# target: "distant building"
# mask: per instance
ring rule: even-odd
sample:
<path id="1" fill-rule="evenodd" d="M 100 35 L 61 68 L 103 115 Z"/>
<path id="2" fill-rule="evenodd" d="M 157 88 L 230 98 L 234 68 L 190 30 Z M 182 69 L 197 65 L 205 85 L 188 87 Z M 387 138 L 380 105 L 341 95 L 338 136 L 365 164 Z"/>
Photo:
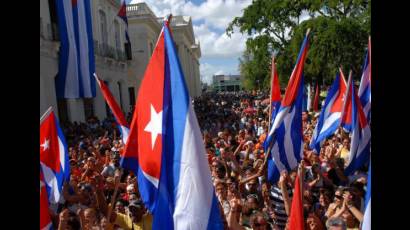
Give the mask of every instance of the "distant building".
<path id="1" fill-rule="evenodd" d="M 226 91 L 230 92 L 243 90 L 242 83 L 242 79 L 241 75 L 214 75 L 213 78 L 213 83 L 212 85 L 213 91 L 218 92 L 226 92 Z"/>

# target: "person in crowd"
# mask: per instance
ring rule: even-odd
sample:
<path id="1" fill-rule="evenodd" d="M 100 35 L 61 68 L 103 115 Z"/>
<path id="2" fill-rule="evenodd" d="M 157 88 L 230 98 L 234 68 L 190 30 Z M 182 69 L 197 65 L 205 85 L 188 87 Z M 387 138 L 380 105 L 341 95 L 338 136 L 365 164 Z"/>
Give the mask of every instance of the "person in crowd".
<path id="1" fill-rule="evenodd" d="M 263 145 L 269 131 L 269 103 L 263 103 L 264 99 L 269 98 L 269 92 L 243 92 L 205 93 L 192 101 L 203 136 L 203 141 L 222 220 L 226 229 L 239 230 L 258 229 L 270 229 L 279 230 L 288 229 L 296 174 L 298 169 L 281 172 L 279 179 L 275 184 L 267 181 L 266 157 L 269 153 L 264 152 Z M 133 173 L 121 168 L 119 162 L 124 146 L 114 118 L 111 116 L 101 121 L 91 116 L 86 123 L 78 122 L 66 122 L 61 125 L 65 135 L 69 149 L 70 173 L 70 181 L 63 186 L 63 202 L 50 211 L 55 229 L 104 229 L 115 230 L 138 229 L 152 229 L 152 216 L 143 204 L 138 188 L 137 179 Z M 303 172 L 303 207 L 305 230 L 344 229 L 357 230 L 363 220 L 365 188 L 367 181 L 367 167 L 360 168 L 353 176 L 345 177 L 344 170 L 349 158 L 350 137 L 341 129 L 325 141 L 318 154 L 311 150 L 309 145 L 319 114 L 303 112 L 302 119 L 304 138 L 303 161 L 300 165 Z M 132 118 L 132 111 L 126 115 L 129 122 Z"/>

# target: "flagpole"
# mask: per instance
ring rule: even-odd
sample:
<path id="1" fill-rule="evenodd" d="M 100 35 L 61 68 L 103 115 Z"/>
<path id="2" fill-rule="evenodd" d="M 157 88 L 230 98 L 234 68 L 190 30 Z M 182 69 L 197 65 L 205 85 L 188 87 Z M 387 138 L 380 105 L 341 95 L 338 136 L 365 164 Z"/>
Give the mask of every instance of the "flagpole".
<path id="1" fill-rule="evenodd" d="M 114 207 L 114 205 L 118 191 L 119 186 L 123 171 L 124 170 L 120 169 L 120 172 L 118 176 L 118 183 L 115 179 L 114 183 L 115 181 L 115 187 L 113 196 L 111 198 L 110 206 L 108 208 L 107 216 L 107 220 L 110 220 L 112 211 L 113 211 Z"/>
<path id="2" fill-rule="evenodd" d="M 271 71 L 270 93 L 270 97 L 269 112 L 268 116 L 269 120 L 268 118 L 269 123 L 268 124 L 268 128 L 269 128 L 271 124 L 271 120 L 272 104 L 272 89 L 273 91 L 272 87 L 274 79 L 274 56 L 272 56 Z"/>
<path id="3" fill-rule="evenodd" d="M 53 110 L 52 106 L 51 105 L 41 117 L 40 120 L 40 125 L 44 120 Z"/>

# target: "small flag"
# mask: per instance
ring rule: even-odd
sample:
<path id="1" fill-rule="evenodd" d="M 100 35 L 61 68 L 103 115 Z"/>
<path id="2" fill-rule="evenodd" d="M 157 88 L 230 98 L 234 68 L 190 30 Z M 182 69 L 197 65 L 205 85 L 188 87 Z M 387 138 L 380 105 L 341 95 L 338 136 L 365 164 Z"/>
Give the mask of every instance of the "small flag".
<path id="1" fill-rule="evenodd" d="M 279 179 L 279 172 L 285 170 L 289 171 L 295 168 L 301 160 L 303 153 L 302 113 L 303 87 L 303 70 L 304 64 L 307 54 L 309 43 L 309 33 L 308 31 L 303 41 L 297 61 L 290 78 L 288 84 L 285 94 L 272 126 L 267 137 L 272 139 L 273 146 L 267 161 L 268 165 L 268 180 L 274 183 Z"/>
<path id="2" fill-rule="evenodd" d="M 279 80 L 278 74 L 275 65 L 274 61 L 274 57 L 272 57 L 272 66 L 271 87 L 270 103 L 271 109 L 271 124 L 268 125 L 270 126 L 272 125 L 278 111 L 280 107 L 281 101 L 281 96 Z M 265 139 L 264 144 L 264 149 L 266 152 L 269 146 L 272 142 L 272 134 Z"/>
<path id="3" fill-rule="evenodd" d="M 125 33 L 126 39 L 129 45 L 131 43 L 129 38 L 128 31 L 128 22 L 126 12 L 126 2 L 125 0 L 121 0 L 121 4 L 120 9 L 117 15 L 124 21 L 126 25 L 125 29 Z"/>
<path id="4" fill-rule="evenodd" d="M 354 173 L 358 169 L 369 161 L 370 155 L 370 148 L 371 132 L 364 113 L 359 99 L 353 83 L 353 79 L 351 73 L 350 73 L 345 101 L 342 112 L 341 121 L 341 125 L 346 131 L 351 133 L 351 142 L 348 165 L 345 170 L 345 175 L 350 175 Z"/>
<path id="5" fill-rule="evenodd" d="M 127 141 L 129 133 L 129 126 L 122 111 L 120 107 L 117 103 L 114 97 L 111 93 L 109 89 L 106 85 L 102 80 L 98 78 L 98 77 L 94 72 L 94 76 L 100 88 L 104 98 L 106 102 L 110 108 L 117 122 L 119 130 L 120 130 L 122 136 L 123 144 L 125 145 Z"/>
<path id="6" fill-rule="evenodd" d="M 299 173 L 297 173 L 295 180 L 294 191 L 289 218 L 289 229 L 292 230 L 303 230 L 304 228 L 304 221 L 302 196 L 301 187 L 301 183 L 299 175 Z"/>
<path id="7" fill-rule="evenodd" d="M 364 113 L 367 119 L 368 123 L 370 123 L 371 109 L 371 40 L 369 36 L 368 45 L 368 49 L 367 49 L 364 63 L 363 67 L 363 71 L 359 88 L 358 96 L 359 96 Z"/>
<path id="8" fill-rule="evenodd" d="M 58 124 L 54 113 L 51 106 L 42 117 L 40 120 L 40 165 L 44 176 L 44 180 L 48 195 L 49 203 L 58 203 L 61 199 L 63 183 L 70 180 L 70 173 L 69 160 L 66 142 L 63 133 Z"/>
<path id="9" fill-rule="evenodd" d="M 314 150 L 318 154 L 320 153 L 320 149 L 322 145 L 326 138 L 334 134 L 340 125 L 343 102 L 346 90 L 346 84 L 342 70 L 340 68 L 340 75 L 338 74 L 330 88 L 326 97 L 324 105 L 322 109 L 319 117 L 314 131 L 312 137 L 310 144 L 310 148 Z"/>

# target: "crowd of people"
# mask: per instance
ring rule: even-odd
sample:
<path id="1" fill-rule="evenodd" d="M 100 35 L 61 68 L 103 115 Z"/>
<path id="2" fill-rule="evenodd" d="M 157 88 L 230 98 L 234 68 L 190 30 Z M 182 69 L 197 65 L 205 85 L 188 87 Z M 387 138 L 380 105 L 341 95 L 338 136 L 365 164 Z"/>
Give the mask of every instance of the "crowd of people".
<path id="1" fill-rule="evenodd" d="M 267 181 L 266 156 L 263 145 L 269 127 L 269 97 L 267 92 L 241 92 L 231 93 L 206 93 L 192 101 L 201 129 L 216 195 L 219 201 L 221 218 L 226 229 L 238 230 L 247 229 L 289 229 L 288 222 L 294 190 L 296 174 L 302 175 L 303 201 L 305 229 L 312 230 L 337 229 L 358 229 L 363 218 L 363 209 L 367 175 L 367 168 L 360 169 L 352 176 L 346 177 L 343 172 L 349 153 L 350 140 L 349 135 L 340 130 L 324 143 L 318 155 L 308 148 L 318 115 L 314 113 L 303 112 L 304 156 L 298 168 L 288 172 L 282 171 L 277 183 L 273 184 Z M 100 122 L 96 117 L 88 119 L 86 123 L 66 123 L 62 124 L 69 148 L 69 155 L 71 170 L 70 182 L 64 185 L 62 204 L 52 206 L 50 211 L 54 226 L 59 229 L 151 229 L 152 217 L 142 203 L 136 178 L 132 172 L 120 168 L 119 161 L 124 147 L 114 119 L 106 119 Z M 116 185 L 119 191 L 114 194 Z M 131 119 L 131 112 L 127 117 Z"/>

